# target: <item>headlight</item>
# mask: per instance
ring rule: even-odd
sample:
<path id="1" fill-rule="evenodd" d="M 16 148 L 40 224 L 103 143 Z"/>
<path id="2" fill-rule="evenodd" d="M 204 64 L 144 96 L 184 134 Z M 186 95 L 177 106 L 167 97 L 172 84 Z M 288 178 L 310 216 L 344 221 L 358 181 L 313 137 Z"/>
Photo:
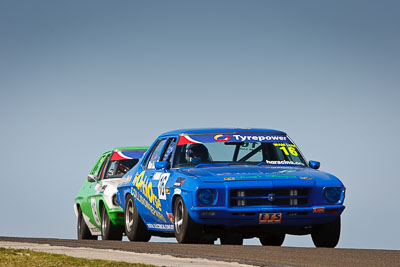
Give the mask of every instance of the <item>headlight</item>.
<path id="1" fill-rule="evenodd" d="M 328 187 L 324 189 L 326 190 L 325 191 L 324 195 L 327 200 L 332 203 L 335 203 L 339 201 L 341 197 L 342 189 L 343 191 L 342 187 Z"/>
<path id="2" fill-rule="evenodd" d="M 205 205 L 209 205 L 214 202 L 215 198 L 215 194 L 213 190 L 209 189 L 200 189 L 199 192 L 199 197 L 200 203 Z"/>
<path id="3" fill-rule="evenodd" d="M 119 204 L 117 200 L 117 196 L 115 195 L 113 195 L 112 200 L 113 205 L 118 206 L 119 206 Z"/>

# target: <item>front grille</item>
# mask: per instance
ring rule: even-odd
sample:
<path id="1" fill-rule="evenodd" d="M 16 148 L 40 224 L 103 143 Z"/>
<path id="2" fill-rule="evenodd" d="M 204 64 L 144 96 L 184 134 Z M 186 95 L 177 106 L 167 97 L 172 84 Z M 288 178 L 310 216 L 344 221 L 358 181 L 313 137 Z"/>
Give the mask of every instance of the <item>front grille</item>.
<path id="1" fill-rule="evenodd" d="M 308 201 L 308 197 L 309 189 L 305 188 L 290 188 L 286 189 L 230 189 L 230 207 L 256 206 L 296 206 L 307 205 Z"/>

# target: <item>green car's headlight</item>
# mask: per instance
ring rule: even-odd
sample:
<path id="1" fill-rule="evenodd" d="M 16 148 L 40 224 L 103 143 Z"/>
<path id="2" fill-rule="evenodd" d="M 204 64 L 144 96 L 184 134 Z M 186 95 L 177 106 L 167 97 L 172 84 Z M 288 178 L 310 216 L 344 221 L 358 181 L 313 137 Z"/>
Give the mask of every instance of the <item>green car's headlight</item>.
<path id="1" fill-rule="evenodd" d="M 115 195 L 113 195 L 112 200 L 113 205 L 118 206 L 119 206 L 119 204 L 117 200 L 117 196 Z"/>
<path id="2" fill-rule="evenodd" d="M 343 189 L 342 187 L 326 187 L 325 190 L 324 195 L 327 200 L 332 203 L 334 203 L 338 202 L 341 198 L 342 193 Z"/>

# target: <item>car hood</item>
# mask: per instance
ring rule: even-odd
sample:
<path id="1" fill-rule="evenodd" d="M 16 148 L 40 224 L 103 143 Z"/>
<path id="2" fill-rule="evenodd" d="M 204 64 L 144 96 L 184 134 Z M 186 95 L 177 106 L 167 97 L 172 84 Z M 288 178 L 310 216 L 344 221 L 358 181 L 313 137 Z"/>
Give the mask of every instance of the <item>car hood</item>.
<path id="1" fill-rule="evenodd" d="M 339 181 L 336 177 L 330 174 L 317 170 L 312 169 L 308 167 L 286 166 L 269 166 L 264 165 L 260 166 L 248 165 L 230 165 L 226 166 L 214 166 L 195 168 L 189 168 L 180 171 L 190 176 L 194 176 L 204 182 L 216 182 L 237 181 L 284 180 L 291 179 L 309 181 L 315 180 L 334 181 Z"/>

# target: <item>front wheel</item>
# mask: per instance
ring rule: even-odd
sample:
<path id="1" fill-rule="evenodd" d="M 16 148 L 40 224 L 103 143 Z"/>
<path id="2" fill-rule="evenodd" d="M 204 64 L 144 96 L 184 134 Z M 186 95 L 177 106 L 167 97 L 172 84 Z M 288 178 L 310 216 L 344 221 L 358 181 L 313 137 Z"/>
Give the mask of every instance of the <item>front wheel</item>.
<path id="1" fill-rule="evenodd" d="M 87 239 L 92 240 L 97 240 L 97 236 L 96 235 L 92 235 L 89 229 L 84 220 L 84 218 L 81 210 L 79 206 L 78 208 L 78 212 L 77 227 L 77 234 L 78 240 L 83 240 Z"/>
<path id="2" fill-rule="evenodd" d="M 174 233 L 176 238 L 179 243 L 196 243 L 200 242 L 201 236 L 201 226 L 193 221 L 188 213 L 187 209 L 182 198 L 178 197 L 174 204 Z"/>
<path id="3" fill-rule="evenodd" d="M 231 235 L 225 235 L 220 237 L 220 241 L 221 245 L 243 245 L 243 238 L 240 236 L 229 234 Z"/>
<path id="4" fill-rule="evenodd" d="M 126 235 L 130 241 L 139 241 L 146 242 L 150 240 L 151 236 L 142 219 L 139 214 L 132 196 L 128 195 L 126 199 L 125 209 L 124 213 L 125 217 L 125 231 Z"/>
<path id="5" fill-rule="evenodd" d="M 341 228 L 341 221 L 339 216 L 336 220 L 330 223 L 314 226 L 311 233 L 313 242 L 316 247 L 321 247 L 334 248 L 337 244 L 339 240 L 340 236 Z"/>
<path id="6" fill-rule="evenodd" d="M 122 240 L 123 231 L 123 227 L 122 226 L 114 225 L 111 221 L 108 214 L 105 206 L 102 207 L 101 220 L 101 232 L 102 240 Z"/>
<path id="7" fill-rule="evenodd" d="M 285 233 L 267 233 L 269 234 L 265 234 L 259 238 L 260 241 L 263 246 L 280 246 L 283 244 L 285 237 Z"/>

